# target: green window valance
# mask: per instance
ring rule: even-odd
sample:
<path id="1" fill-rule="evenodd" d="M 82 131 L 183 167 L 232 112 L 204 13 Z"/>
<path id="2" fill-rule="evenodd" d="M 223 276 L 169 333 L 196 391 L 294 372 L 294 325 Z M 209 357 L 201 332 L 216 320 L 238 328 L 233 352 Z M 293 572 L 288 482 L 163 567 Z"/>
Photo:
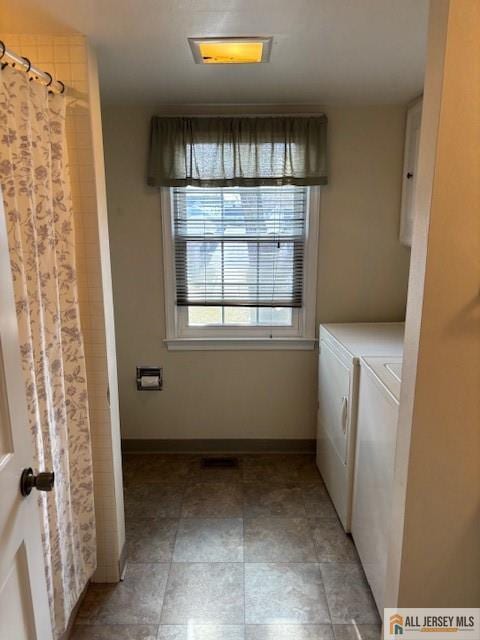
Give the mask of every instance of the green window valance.
<path id="1" fill-rule="evenodd" d="M 207 187 L 296 185 L 303 186 L 327 184 L 326 152 L 327 120 L 325 115 L 313 116 L 199 117 L 152 117 L 148 172 L 148 184 L 152 186 L 182 187 L 187 186 Z"/>

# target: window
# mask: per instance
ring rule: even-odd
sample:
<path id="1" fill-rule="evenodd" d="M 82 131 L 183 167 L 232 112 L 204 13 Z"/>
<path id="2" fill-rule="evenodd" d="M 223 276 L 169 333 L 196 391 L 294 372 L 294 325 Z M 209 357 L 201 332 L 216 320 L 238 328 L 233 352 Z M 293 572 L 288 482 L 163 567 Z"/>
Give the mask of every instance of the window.
<path id="1" fill-rule="evenodd" d="M 167 323 L 167 343 L 170 348 L 306 348 L 313 348 L 318 220 L 318 188 L 293 186 L 263 186 L 214 188 L 178 187 L 163 190 L 165 279 Z"/>

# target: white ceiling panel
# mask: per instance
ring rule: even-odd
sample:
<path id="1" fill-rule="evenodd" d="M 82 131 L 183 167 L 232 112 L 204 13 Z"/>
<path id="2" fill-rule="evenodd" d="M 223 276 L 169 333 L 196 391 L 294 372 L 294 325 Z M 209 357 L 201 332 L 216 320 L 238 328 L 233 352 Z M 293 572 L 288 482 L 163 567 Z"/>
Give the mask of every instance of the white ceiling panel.
<path id="1" fill-rule="evenodd" d="M 371 104 L 408 102 L 422 91 L 429 0 L 3 0 L 0 10 L 0 23 L 4 32 L 43 33 L 79 32 L 87 35 L 97 51 L 101 77 L 102 96 L 106 102 L 155 102 L 160 105 L 213 103 L 260 104 Z M 216 36 L 253 36 L 274 36 L 270 63 L 259 65 L 195 65 L 187 37 Z"/>

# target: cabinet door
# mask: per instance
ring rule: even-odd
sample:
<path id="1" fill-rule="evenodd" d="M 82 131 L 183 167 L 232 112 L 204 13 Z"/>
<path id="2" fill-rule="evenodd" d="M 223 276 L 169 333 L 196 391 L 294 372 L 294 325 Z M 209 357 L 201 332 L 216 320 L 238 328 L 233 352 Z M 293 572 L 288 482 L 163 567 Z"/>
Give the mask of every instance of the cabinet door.
<path id="1" fill-rule="evenodd" d="M 350 370 L 337 356 L 332 348 L 325 342 L 321 340 L 320 347 L 319 370 L 319 423 L 324 437 L 328 437 L 341 461 L 346 465 L 347 459 L 347 446 L 349 426 L 349 414 Z"/>
<path id="2" fill-rule="evenodd" d="M 418 154 L 421 124 L 422 101 L 421 99 L 410 107 L 407 114 L 406 137 L 405 144 L 402 192 L 401 220 L 400 227 L 400 239 L 401 243 L 407 246 L 411 246 L 412 242 L 413 226 L 415 215 L 415 196 Z"/>

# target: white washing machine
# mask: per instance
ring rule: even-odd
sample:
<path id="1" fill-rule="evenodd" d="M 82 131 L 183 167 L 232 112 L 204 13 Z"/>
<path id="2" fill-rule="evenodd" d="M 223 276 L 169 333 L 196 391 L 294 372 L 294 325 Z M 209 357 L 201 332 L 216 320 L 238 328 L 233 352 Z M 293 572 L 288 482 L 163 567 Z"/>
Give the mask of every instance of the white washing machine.
<path id="1" fill-rule="evenodd" d="M 368 581 L 372 590 L 379 612 L 383 615 L 386 572 L 391 515 L 391 502 L 393 487 L 399 401 L 401 379 L 402 357 L 366 357 L 361 359 L 358 409 L 352 521 L 352 534 Z"/>
<path id="2" fill-rule="evenodd" d="M 317 453 L 317 464 L 344 528 L 348 532 L 351 528 L 351 520 L 354 462 L 360 361 L 361 356 L 403 355 L 404 323 L 349 323 L 347 324 L 320 324 L 319 339 L 319 377 L 318 400 Z"/>

